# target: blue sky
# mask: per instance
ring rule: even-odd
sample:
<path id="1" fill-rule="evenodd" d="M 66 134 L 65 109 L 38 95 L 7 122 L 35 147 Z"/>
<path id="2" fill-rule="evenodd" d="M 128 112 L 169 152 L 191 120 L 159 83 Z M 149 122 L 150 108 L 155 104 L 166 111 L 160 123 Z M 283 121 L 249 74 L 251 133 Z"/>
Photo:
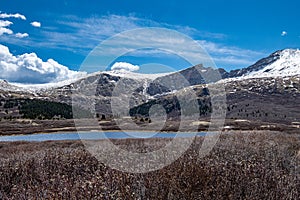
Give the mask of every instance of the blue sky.
<path id="1" fill-rule="evenodd" d="M 1 19 L 13 23 L 3 27 L 13 31 L 13 34 L 3 33 L 0 37 L 0 44 L 9 48 L 11 54 L 16 55 L 33 52 L 45 62 L 50 58 L 72 70 L 79 70 L 81 64 L 90 51 L 104 40 L 118 33 L 135 28 L 148 27 L 162 27 L 172 29 L 187 35 L 199 42 L 212 57 L 217 66 L 227 70 L 245 67 L 279 49 L 300 47 L 300 29 L 299 24 L 300 14 L 299 10 L 300 2 L 296 0 L 277 1 L 237 0 L 228 0 L 224 1 L 218 0 L 201 1 L 177 0 L 169 1 L 153 0 L 149 1 L 133 0 L 122 1 L 110 0 L 92 0 L 88 1 L 74 0 L 55 0 L 49 1 L 31 0 L 0 0 L 0 14 L 14 14 L 18 13 L 25 16 L 26 20 L 14 17 Z M 150 58 L 127 56 L 122 60 L 138 65 L 157 59 Z M 177 69 L 185 68 L 187 64 L 183 61 L 176 61 L 169 59 L 166 63 Z M 33 26 L 29 23 L 34 21 L 42 23 L 40 27 Z M 16 33 L 20 33 L 18 38 Z"/>

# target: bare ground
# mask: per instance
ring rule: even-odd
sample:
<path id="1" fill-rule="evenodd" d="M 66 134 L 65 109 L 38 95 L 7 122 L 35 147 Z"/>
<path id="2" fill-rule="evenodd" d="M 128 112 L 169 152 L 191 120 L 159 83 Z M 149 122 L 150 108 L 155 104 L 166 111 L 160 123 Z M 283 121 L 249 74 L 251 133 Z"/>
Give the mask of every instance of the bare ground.
<path id="1" fill-rule="evenodd" d="M 144 131 L 198 131 L 206 131 L 210 130 L 210 118 L 204 118 L 198 121 L 190 120 L 184 121 L 168 120 L 161 128 L 161 121 L 152 120 L 152 123 L 136 121 L 133 119 L 119 119 L 102 121 L 95 119 L 92 123 L 90 119 L 75 119 L 75 124 L 73 119 L 63 120 L 30 120 L 26 119 L 8 120 L 4 120 L 0 121 L 0 136 L 9 135 L 28 134 L 41 133 L 62 132 L 85 131 L 97 130 L 106 131 L 113 131 L 123 129 L 121 130 Z M 243 131 L 248 130 L 263 130 L 282 131 L 290 133 L 299 133 L 300 127 L 300 121 L 296 124 L 276 123 L 266 122 L 257 120 L 235 119 L 230 119 L 226 118 L 224 125 L 224 130 L 239 130 Z"/>

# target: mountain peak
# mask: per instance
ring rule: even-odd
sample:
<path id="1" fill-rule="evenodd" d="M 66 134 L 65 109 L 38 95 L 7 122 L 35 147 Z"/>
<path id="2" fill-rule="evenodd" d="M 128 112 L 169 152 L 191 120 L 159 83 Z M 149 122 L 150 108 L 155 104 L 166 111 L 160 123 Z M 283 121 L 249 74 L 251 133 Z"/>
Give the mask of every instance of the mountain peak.
<path id="1" fill-rule="evenodd" d="M 280 50 L 273 53 L 267 57 L 262 59 L 255 63 L 255 64 L 243 69 L 239 70 L 234 70 L 230 72 L 230 77 L 239 77 L 250 78 L 273 77 L 281 77 L 299 75 L 300 73 L 300 50 L 298 49 L 282 49 L 284 50 Z"/>
<path id="2" fill-rule="evenodd" d="M 0 79 L 0 90 L 7 91 L 22 91 L 22 88 L 19 87 L 11 84 L 6 80 L 4 80 Z"/>
<path id="3" fill-rule="evenodd" d="M 300 50 L 298 49 L 284 49 L 279 51 L 278 52 L 278 53 L 280 57 L 280 58 L 289 59 L 295 57 L 299 57 L 300 53 Z"/>

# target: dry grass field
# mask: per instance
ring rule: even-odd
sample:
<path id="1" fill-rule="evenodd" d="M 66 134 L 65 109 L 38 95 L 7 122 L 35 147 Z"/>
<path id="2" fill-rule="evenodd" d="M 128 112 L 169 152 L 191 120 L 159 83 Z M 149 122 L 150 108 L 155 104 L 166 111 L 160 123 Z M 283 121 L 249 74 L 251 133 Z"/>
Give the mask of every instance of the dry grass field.
<path id="1" fill-rule="evenodd" d="M 250 131 L 248 132 L 232 132 L 222 135 L 219 141 L 209 155 L 199 160 L 198 154 L 203 138 L 197 138 L 188 151 L 172 164 L 160 170 L 142 174 L 134 174 L 122 172 L 112 169 L 95 159 L 84 147 L 80 141 L 18 142 L 0 142 L 0 199 L 128 199 L 276 199 L 280 200 L 287 199 L 299 199 L 300 193 L 300 136 L 296 134 L 288 134 L 280 132 L 258 131 Z M 115 140 L 114 143 L 120 147 L 137 151 L 148 151 L 153 150 L 153 144 L 158 147 L 166 144 L 170 139 L 142 139 L 138 140 L 128 139 L 126 140 Z M 144 145 L 152 143 L 151 149 Z"/>

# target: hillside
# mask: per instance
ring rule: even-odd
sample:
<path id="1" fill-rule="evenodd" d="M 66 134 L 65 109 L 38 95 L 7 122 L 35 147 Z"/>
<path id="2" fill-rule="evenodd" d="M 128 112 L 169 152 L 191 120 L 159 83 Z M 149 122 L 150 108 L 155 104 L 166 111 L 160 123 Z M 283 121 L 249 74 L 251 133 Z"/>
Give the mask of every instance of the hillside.
<path id="1" fill-rule="evenodd" d="M 134 123 L 143 124 L 147 117 L 149 122 L 149 109 L 154 105 L 160 105 L 165 109 L 174 130 L 174 124 L 180 113 L 180 106 L 176 97 L 184 96 L 188 103 L 191 98 L 189 90 L 196 94 L 200 110 L 191 112 L 198 113 L 200 121 L 208 121 L 212 111 L 209 87 L 225 87 L 227 102 L 226 115 L 227 127 L 240 128 L 245 125 L 247 129 L 271 126 L 280 127 L 296 128 L 300 125 L 298 112 L 300 100 L 299 90 L 300 86 L 300 50 L 287 49 L 278 51 L 246 68 L 229 72 L 222 69 L 205 68 L 201 65 L 197 65 L 178 72 L 163 74 L 156 74 L 150 75 L 121 71 L 98 72 L 62 86 L 27 89 L 19 85 L 15 85 L 4 81 L 0 81 L 0 110 L 0 117 L 6 124 L 5 120 L 26 119 L 51 119 L 59 116 L 63 119 L 73 118 L 71 111 L 71 104 L 86 113 L 90 109 L 90 114 L 101 119 L 111 120 L 130 116 L 135 118 Z M 243 120 L 252 125 L 237 124 L 235 120 Z M 105 129 L 117 128 L 115 123 L 110 123 Z M 43 109 L 40 105 L 49 105 L 47 109 Z M 31 102 L 29 106 L 21 102 Z M 46 114 L 48 109 L 51 114 Z M 9 102 L 15 102 L 12 106 Z M 166 131 L 169 125 L 165 125 Z M 117 113 L 113 112 L 112 106 Z M 63 108 L 67 108 L 66 113 Z"/>
<path id="2" fill-rule="evenodd" d="M 300 50 L 298 49 L 285 49 L 283 50 L 277 51 L 273 53 L 269 56 L 260 60 L 254 64 L 246 68 L 235 70 L 229 72 L 228 77 L 233 78 L 237 77 L 250 78 L 276 77 L 283 77 L 299 75 L 300 73 Z"/>

